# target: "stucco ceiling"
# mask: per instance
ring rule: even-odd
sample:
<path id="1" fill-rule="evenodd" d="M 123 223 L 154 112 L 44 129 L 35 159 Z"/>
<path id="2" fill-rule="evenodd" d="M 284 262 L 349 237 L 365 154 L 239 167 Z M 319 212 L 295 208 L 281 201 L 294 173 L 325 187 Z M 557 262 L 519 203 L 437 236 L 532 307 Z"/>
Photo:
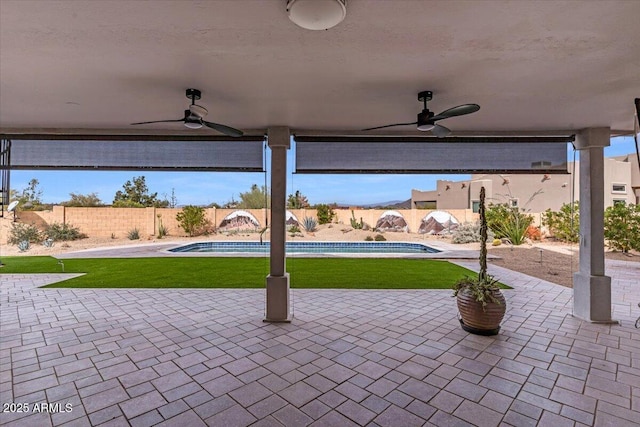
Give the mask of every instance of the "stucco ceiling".
<path id="1" fill-rule="evenodd" d="M 414 120 L 421 107 L 416 98 L 417 91 L 433 90 L 436 96 L 429 106 L 436 112 L 463 103 L 479 103 L 482 108 L 478 113 L 441 122 L 455 131 L 535 131 L 577 129 L 603 126 L 621 130 L 633 129 L 633 97 L 640 97 L 640 1 L 459 1 L 349 0 L 346 20 L 329 31 L 310 31 L 299 28 L 286 17 L 285 0 L 187 1 L 0 1 L 0 125 L 3 129 L 54 128 L 131 130 L 130 122 L 179 118 L 188 103 L 183 91 L 192 86 L 204 92 L 200 103 L 209 109 L 208 119 L 242 129 L 261 129 L 280 124 L 296 130 L 352 131 L 367 127 Z M 190 131 L 177 124 L 148 125 L 145 129 Z"/>

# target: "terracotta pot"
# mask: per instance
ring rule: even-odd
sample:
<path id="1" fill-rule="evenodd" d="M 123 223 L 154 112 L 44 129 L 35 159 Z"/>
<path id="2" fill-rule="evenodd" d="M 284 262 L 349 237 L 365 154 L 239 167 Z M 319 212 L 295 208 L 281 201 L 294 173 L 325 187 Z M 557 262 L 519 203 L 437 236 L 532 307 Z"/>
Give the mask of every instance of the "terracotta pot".
<path id="1" fill-rule="evenodd" d="M 457 304 L 460 315 L 463 328 L 469 332 L 485 335 L 492 335 L 497 334 L 506 311 L 506 301 L 501 291 L 497 290 L 493 291 L 493 297 L 501 303 L 488 302 L 483 310 L 482 304 L 476 301 L 468 290 L 463 290 L 457 293 Z"/>

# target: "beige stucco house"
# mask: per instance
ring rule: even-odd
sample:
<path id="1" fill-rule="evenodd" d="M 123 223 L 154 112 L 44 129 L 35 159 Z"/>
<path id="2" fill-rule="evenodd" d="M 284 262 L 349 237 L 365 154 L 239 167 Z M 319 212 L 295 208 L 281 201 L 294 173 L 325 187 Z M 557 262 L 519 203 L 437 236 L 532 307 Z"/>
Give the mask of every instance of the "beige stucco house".
<path id="1" fill-rule="evenodd" d="M 573 172 L 578 170 L 580 164 L 571 162 L 568 166 L 568 175 L 520 174 L 476 174 L 469 180 L 458 181 L 438 180 L 436 190 L 424 191 L 413 189 L 411 193 L 411 207 L 416 208 L 453 209 L 471 209 L 477 212 L 480 188 L 484 185 L 489 203 L 508 203 L 534 213 L 544 212 L 546 209 L 557 210 L 564 204 L 579 199 L 579 175 Z M 604 196 L 605 208 L 617 203 L 640 204 L 640 171 L 635 153 L 604 159 Z"/>

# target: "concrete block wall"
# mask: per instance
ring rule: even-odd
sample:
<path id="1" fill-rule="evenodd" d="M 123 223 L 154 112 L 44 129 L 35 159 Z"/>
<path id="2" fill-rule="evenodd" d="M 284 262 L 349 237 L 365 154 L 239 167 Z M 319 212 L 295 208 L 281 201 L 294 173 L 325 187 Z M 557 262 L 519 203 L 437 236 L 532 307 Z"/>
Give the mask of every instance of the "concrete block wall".
<path id="1" fill-rule="evenodd" d="M 87 208 L 75 207 L 73 208 L 65 208 L 65 219 L 68 224 L 78 227 L 81 231 L 89 236 L 102 237 L 109 237 L 113 235 L 116 238 L 124 238 L 134 228 L 138 229 L 141 237 L 153 235 L 155 222 L 154 208 Z"/>
<path id="2" fill-rule="evenodd" d="M 124 208 L 102 207 L 74 207 L 54 206 L 52 210 L 42 211 L 30 211 L 29 213 L 37 216 L 48 224 L 57 223 L 65 223 L 78 228 L 84 233 L 92 237 L 106 237 L 125 238 L 129 232 L 135 228 L 139 230 L 141 238 L 157 235 L 160 222 L 168 229 L 169 235 L 176 236 L 185 236 L 186 234 L 177 221 L 176 216 L 183 209 L 179 208 Z M 238 209 L 221 209 L 211 208 L 205 210 L 205 216 L 210 222 L 214 229 L 218 227 L 227 215 Z M 267 222 L 267 211 L 263 209 L 244 209 L 255 216 L 260 224 L 260 228 L 264 227 Z"/>
<path id="3" fill-rule="evenodd" d="M 141 238 L 157 235 L 158 227 L 161 221 L 168 230 L 170 236 L 185 236 L 186 234 L 177 221 L 176 216 L 182 208 L 152 208 L 74 207 L 54 206 L 52 210 L 31 212 L 49 224 L 54 223 L 66 223 L 78 228 L 84 233 L 91 237 L 107 237 L 126 238 L 127 234 L 136 227 L 139 231 Z M 415 209 L 401 209 L 397 210 L 405 219 L 409 227 L 409 232 L 417 232 L 423 218 L 433 210 Z M 371 227 L 375 226 L 379 218 L 387 210 L 381 209 L 354 209 L 353 213 L 358 221 L 361 219 Z M 239 209 L 221 209 L 211 208 L 205 210 L 205 215 L 216 229 L 227 215 Z M 476 221 L 479 216 L 468 209 L 452 209 L 447 211 L 462 223 Z M 336 217 L 333 222 L 340 226 L 349 227 L 352 214 L 350 209 L 335 209 Z M 267 224 L 268 210 L 264 209 L 242 209 L 255 216 L 258 220 L 261 228 Z M 291 211 L 301 223 L 306 216 L 317 218 L 317 213 L 315 209 L 296 209 Z"/>
<path id="4" fill-rule="evenodd" d="M 434 210 L 416 209 L 400 209 L 395 211 L 403 216 L 409 227 L 409 232 L 417 232 L 420 226 L 422 219 Z M 361 220 L 373 228 L 382 214 L 388 210 L 383 209 L 354 209 L 353 214 L 358 222 Z M 478 220 L 478 215 L 467 209 L 452 209 L 447 211 L 452 215 L 461 223 L 470 222 L 474 222 Z M 348 209 L 334 209 L 336 216 L 333 222 L 346 227 L 350 226 L 352 215 L 352 210 Z M 317 214 L 315 209 L 298 209 L 290 211 L 296 216 L 301 223 L 305 216 L 313 217 L 317 219 Z"/>

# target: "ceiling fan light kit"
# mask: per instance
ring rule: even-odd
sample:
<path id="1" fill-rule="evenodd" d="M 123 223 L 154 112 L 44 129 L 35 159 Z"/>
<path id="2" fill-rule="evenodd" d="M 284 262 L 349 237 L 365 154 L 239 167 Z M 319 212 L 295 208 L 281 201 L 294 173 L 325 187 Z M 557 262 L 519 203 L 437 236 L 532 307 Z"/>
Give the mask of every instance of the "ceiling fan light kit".
<path id="1" fill-rule="evenodd" d="M 187 118 L 186 117 L 184 124 L 184 126 L 190 129 L 199 129 L 203 127 L 203 124 L 198 121 L 192 121 Z"/>
<path id="2" fill-rule="evenodd" d="M 426 123 L 419 125 L 417 127 L 418 130 L 423 131 L 431 131 L 434 129 L 435 125 Z"/>
<path id="3" fill-rule="evenodd" d="M 327 30 L 337 25 L 345 19 L 346 15 L 346 0 L 287 0 L 286 10 L 290 20 L 300 27 L 309 30 Z"/>

